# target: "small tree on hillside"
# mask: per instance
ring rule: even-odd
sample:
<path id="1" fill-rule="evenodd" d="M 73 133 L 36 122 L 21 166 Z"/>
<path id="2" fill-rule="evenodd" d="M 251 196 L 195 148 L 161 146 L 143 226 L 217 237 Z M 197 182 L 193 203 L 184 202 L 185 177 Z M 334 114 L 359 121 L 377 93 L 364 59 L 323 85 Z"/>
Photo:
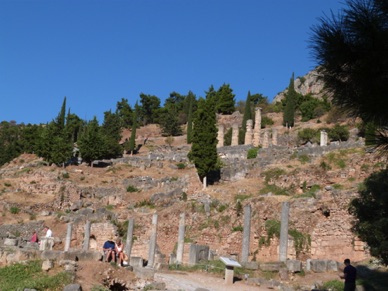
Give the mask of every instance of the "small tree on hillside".
<path id="1" fill-rule="evenodd" d="M 211 98 L 205 100 L 201 98 L 198 103 L 198 108 L 195 115 L 194 122 L 192 145 L 191 149 L 188 155 L 189 158 L 195 165 L 199 176 L 202 182 L 211 171 L 217 170 L 217 136 L 216 119 L 215 108 Z"/>
<path id="2" fill-rule="evenodd" d="M 297 93 L 294 88 L 294 74 L 292 74 L 292 75 L 288 89 L 285 99 L 285 106 L 283 114 L 283 125 L 287 127 L 293 127 L 294 125 L 295 110 L 297 97 Z"/>

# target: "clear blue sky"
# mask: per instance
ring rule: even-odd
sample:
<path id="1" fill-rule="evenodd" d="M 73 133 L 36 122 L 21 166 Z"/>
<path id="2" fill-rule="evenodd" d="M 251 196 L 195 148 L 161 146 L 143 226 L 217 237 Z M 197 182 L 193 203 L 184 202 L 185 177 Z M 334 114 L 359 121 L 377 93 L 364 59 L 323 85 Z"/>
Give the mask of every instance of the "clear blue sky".
<path id="1" fill-rule="evenodd" d="M 103 0 L 0 0 L 0 121 L 15 120 L 19 123 L 46 123 L 55 118 L 60 110 L 65 95 L 67 99 L 67 107 L 82 119 L 89 120 L 96 116 L 101 124 L 104 112 L 110 110 L 115 111 L 117 102 L 124 98 L 128 99 L 130 105 L 134 105 L 140 93 L 156 95 L 163 102 L 173 90 L 184 95 L 190 90 L 200 98 L 212 83 L 217 90 L 224 82 L 231 85 L 237 100 L 245 100 L 248 91 L 265 95 L 271 100 L 279 92 L 285 89 L 293 72 L 298 76 L 303 76 L 316 66 L 316 61 L 312 58 L 308 43 L 312 26 L 318 23 L 318 17 L 343 8 L 343 1 L 321 0 Z"/>

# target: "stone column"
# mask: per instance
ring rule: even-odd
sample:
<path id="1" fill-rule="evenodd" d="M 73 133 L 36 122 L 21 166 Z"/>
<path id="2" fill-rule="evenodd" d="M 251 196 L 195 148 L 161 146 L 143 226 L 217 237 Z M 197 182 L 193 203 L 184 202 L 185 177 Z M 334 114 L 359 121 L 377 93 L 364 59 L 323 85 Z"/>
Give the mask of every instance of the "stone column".
<path id="1" fill-rule="evenodd" d="M 277 129 L 272 129 L 272 145 L 276 146 L 278 143 L 277 144 L 278 138 Z"/>
<path id="2" fill-rule="evenodd" d="M 252 126 L 253 128 L 253 122 L 250 118 L 250 120 L 247 120 L 246 125 L 245 141 L 244 142 L 245 145 L 251 145 L 252 143 L 253 131 Z"/>
<path id="3" fill-rule="evenodd" d="M 279 261 L 284 262 L 287 260 L 288 237 L 288 231 L 289 211 L 289 202 L 283 202 L 282 204 L 281 219 L 280 239 L 279 250 Z"/>
<path id="4" fill-rule="evenodd" d="M 178 237 L 177 256 L 177 264 L 182 264 L 183 260 L 184 243 L 185 231 L 185 213 L 181 213 L 180 216 L 179 224 Z"/>
<path id="5" fill-rule="evenodd" d="M 320 131 L 320 146 L 327 146 L 328 139 L 328 135 L 326 131 L 325 130 L 321 130 L 323 131 Z"/>
<path id="6" fill-rule="evenodd" d="M 250 240 L 251 220 L 251 207 L 249 204 L 244 207 L 244 221 L 243 234 L 242 247 L 241 262 L 244 263 L 248 262 L 249 251 L 250 247 Z"/>
<path id="7" fill-rule="evenodd" d="M 152 226 L 150 239 L 149 246 L 149 250 L 147 267 L 153 268 L 155 256 L 156 249 L 157 233 L 157 225 L 158 215 L 155 213 L 154 212 L 152 219 Z"/>
<path id="8" fill-rule="evenodd" d="M 232 126 L 232 131 L 231 146 L 238 146 L 238 141 L 239 131 L 238 124 L 234 123 Z"/>
<path id="9" fill-rule="evenodd" d="M 134 223 L 134 219 L 132 218 L 128 220 L 127 236 L 126 238 L 125 253 L 127 254 L 129 261 L 128 263 L 130 263 L 131 252 L 132 248 L 133 236 Z"/>
<path id="10" fill-rule="evenodd" d="M 224 125 L 220 124 L 218 126 L 218 132 L 217 141 L 218 139 L 217 147 L 223 147 L 224 145 Z"/>
<path id="11" fill-rule="evenodd" d="M 71 243 L 72 233 L 72 223 L 68 223 L 67 226 L 67 230 L 65 243 L 64 252 L 69 251 Z"/>
<path id="12" fill-rule="evenodd" d="M 268 148 L 269 146 L 269 135 L 268 131 L 264 131 L 263 142 L 263 148 Z"/>
<path id="13" fill-rule="evenodd" d="M 261 123 L 261 109 L 262 108 L 258 107 L 255 112 L 255 122 L 253 136 L 253 145 L 254 147 L 258 147 L 260 144 Z"/>
<path id="14" fill-rule="evenodd" d="M 84 235 L 83 250 L 85 251 L 89 250 L 90 236 L 91 222 L 89 221 L 87 221 L 84 228 Z"/>

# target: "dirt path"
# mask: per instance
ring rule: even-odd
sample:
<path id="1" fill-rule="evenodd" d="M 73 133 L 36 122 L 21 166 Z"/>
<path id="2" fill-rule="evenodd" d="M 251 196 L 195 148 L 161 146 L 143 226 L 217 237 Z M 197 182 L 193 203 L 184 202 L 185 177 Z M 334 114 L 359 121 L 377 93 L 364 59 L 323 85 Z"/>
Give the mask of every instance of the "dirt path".
<path id="1" fill-rule="evenodd" d="M 170 273 L 165 272 L 161 273 L 155 273 L 155 281 L 160 281 L 165 283 L 167 289 L 171 290 L 175 290 L 194 291 L 198 288 L 202 288 L 206 289 L 210 291 L 235 291 L 237 290 L 242 291 L 259 291 L 268 290 L 268 288 L 261 287 L 257 286 L 251 286 L 246 284 L 242 281 L 238 281 L 231 285 L 225 285 L 223 278 L 213 276 L 206 274 L 179 272 Z"/>

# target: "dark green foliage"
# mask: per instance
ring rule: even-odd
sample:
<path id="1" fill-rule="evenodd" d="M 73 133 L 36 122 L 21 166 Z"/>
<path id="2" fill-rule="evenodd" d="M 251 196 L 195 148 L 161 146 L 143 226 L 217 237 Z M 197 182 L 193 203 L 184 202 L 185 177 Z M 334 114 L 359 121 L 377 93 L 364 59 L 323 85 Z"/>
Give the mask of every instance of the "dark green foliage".
<path id="1" fill-rule="evenodd" d="M 297 94 L 294 88 L 294 74 L 292 74 L 289 85 L 288 90 L 285 97 L 285 105 L 283 115 L 283 125 L 287 127 L 293 127 L 294 125 L 295 113 L 297 98 Z"/>
<path id="2" fill-rule="evenodd" d="M 229 84 L 224 84 L 218 89 L 217 94 L 217 102 L 216 109 L 218 113 L 225 114 L 232 114 L 235 110 L 235 98 L 234 100 L 235 95 L 233 94 L 233 90 L 231 89 Z"/>
<path id="3" fill-rule="evenodd" d="M 349 132 L 348 127 L 337 124 L 334 127 L 328 130 L 328 137 L 330 140 L 331 141 L 347 141 L 349 137 Z"/>
<path id="4" fill-rule="evenodd" d="M 388 140 L 384 131 L 388 128 L 388 116 L 385 111 L 388 106 L 388 56 L 387 52 L 388 42 L 388 6 L 386 1 L 376 0 L 367 1 L 361 0 L 346 0 L 347 7 L 341 14 L 322 17 L 319 25 L 312 28 L 313 34 L 311 41 L 311 46 L 314 56 L 317 60 L 320 73 L 328 90 L 334 92 L 333 101 L 337 106 L 344 109 L 353 116 L 361 117 L 364 122 L 372 122 L 382 129 L 376 144 L 386 150 L 388 149 Z"/>
<path id="5" fill-rule="evenodd" d="M 137 187 L 130 185 L 128 185 L 127 190 L 126 188 L 127 192 L 139 192 L 139 189 Z"/>
<path id="6" fill-rule="evenodd" d="M 78 143 L 80 154 L 85 162 L 90 163 L 94 160 L 102 159 L 107 158 L 114 158 L 120 156 L 122 151 L 117 141 L 104 134 L 98 124 L 96 117 L 87 124 L 80 138 Z"/>
<path id="7" fill-rule="evenodd" d="M 71 141 L 64 130 L 54 121 L 53 121 L 48 124 L 44 128 L 37 144 L 36 152 L 39 156 L 44 158 L 49 164 L 54 163 L 59 165 L 64 163 L 71 158 L 72 154 L 72 150 L 73 146 Z"/>
<path id="8" fill-rule="evenodd" d="M 195 164 L 199 177 L 202 179 L 212 171 L 217 170 L 217 160 L 218 156 L 216 147 L 217 145 L 217 135 L 216 120 L 215 107 L 213 101 L 212 96 L 206 96 L 210 97 L 205 100 L 201 98 L 198 103 L 198 108 L 194 118 L 194 122 L 192 146 L 188 156 L 190 160 Z"/>
<path id="9" fill-rule="evenodd" d="M 193 128 L 193 109 L 194 103 L 196 99 L 195 95 L 190 91 L 188 94 L 187 98 L 189 99 L 189 108 L 188 112 L 187 129 L 187 143 L 190 144 L 191 144 L 192 140 Z"/>
<path id="10" fill-rule="evenodd" d="M 127 142 L 125 142 L 124 146 L 125 150 L 133 154 L 135 150 L 136 131 L 137 127 L 137 118 L 138 106 L 136 101 L 135 110 L 135 111 L 133 115 L 132 125 L 131 134 L 130 140 Z"/>
<path id="11" fill-rule="evenodd" d="M 141 105 L 139 108 L 138 117 L 144 126 L 145 125 L 152 123 L 156 123 L 154 122 L 158 120 L 158 110 L 160 107 L 160 99 L 156 96 L 152 95 L 148 95 L 141 93 L 140 96 L 140 101 Z"/>
<path id="12" fill-rule="evenodd" d="M 252 116 L 251 99 L 251 94 L 249 90 L 248 93 L 245 103 L 244 113 L 243 117 L 242 126 L 242 130 L 245 137 L 246 130 L 246 126 L 247 120 L 251 120 L 253 119 Z"/>
<path id="13" fill-rule="evenodd" d="M 173 104 L 167 104 L 161 112 L 159 116 L 159 121 L 163 136 L 177 136 L 182 135 L 182 131 L 178 118 L 178 112 L 175 104 L 171 103 Z"/>
<path id="14" fill-rule="evenodd" d="M 116 109 L 116 114 L 119 116 L 120 120 L 121 126 L 125 128 L 129 128 L 132 124 L 133 118 L 132 113 L 133 115 L 133 111 L 131 107 L 128 103 L 128 100 L 124 98 L 122 98 L 121 101 L 117 102 Z"/>
<path id="15" fill-rule="evenodd" d="M 253 159 L 257 157 L 258 152 L 258 148 L 252 148 L 248 150 L 247 155 L 247 159 Z"/>
<path id="16" fill-rule="evenodd" d="M 15 123 L 11 123 L 4 121 L 0 123 L 0 165 L 1 165 L 10 161 L 16 157 L 21 153 L 21 149 L 19 147 L 18 143 L 20 132 L 19 128 Z"/>
<path id="17" fill-rule="evenodd" d="M 388 192 L 388 169 L 371 174 L 364 182 L 364 186 L 359 189 L 359 198 L 355 198 L 351 203 L 349 210 L 349 212 L 357 218 L 352 229 L 360 238 L 362 240 L 366 242 L 370 248 L 371 255 L 381 258 L 384 264 L 388 264 Z"/>
<path id="18" fill-rule="evenodd" d="M 270 126 L 274 124 L 274 122 L 270 117 L 266 116 L 262 116 L 261 124 L 261 128 L 266 128 L 264 127 Z"/>
<path id="19" fill-rule="evenodd" d="M 299 144 L 304 144 L 308 142 L 314 143 L 318 143 L 320 139 L 320 132 L 317 130 L 316 130 L 309 128 L 304 128 L 298 132 L 298 140 Z"/>
<path id="20" fill-rule="evenodd" d="M 77 142 L 80 133 L 82 129 L 85 124 L 85 122 L 76 115 L 69 112 L 68 113 L 66 119 L 65 133 L 67 137 L 71 143 Z"/>
<path id="21" fill-rule="evenodd" d="M 330 104 L 327 102 L 322 101 L 309 95 L 305 95 L 310 97 L 304 99 L 304 101 L 298 106 L 300 112 L 302 116 L 302 121 L 305 122 L 311 119 L 320 117 L 321 116 L 327 112 L 330 108 Z"/>

